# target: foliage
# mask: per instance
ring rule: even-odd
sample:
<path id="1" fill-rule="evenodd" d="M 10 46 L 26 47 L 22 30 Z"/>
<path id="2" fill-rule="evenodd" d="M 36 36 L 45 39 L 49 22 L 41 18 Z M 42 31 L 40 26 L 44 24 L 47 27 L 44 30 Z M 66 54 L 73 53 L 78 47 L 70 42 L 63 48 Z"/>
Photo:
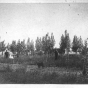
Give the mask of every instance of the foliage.
<path id="1" fill-rule="evenodd" d="M 28 38 L 27 43 L 27 52 L 31 52 L 31 54 L 34 54 L 34 43 L 32 39 L 30 42 L 30 38 Z"/>
<path id="2" fill-rule="evenodd" d="M 35 45 L 36 51 L 41 51 L 42 49 L 42 42 L 41 38 L 37 37 Z"/>
<path id="3" fill-rule="evenodd" d="M 17 43 L 17 53 L 20 54 L 21 54 L 22 48 L 21 47 L 21 43 L 20 38 Z"/>
<path id="4" fill-rule="evenodd" d="M 82 55 L 86 55 L 87 53 L 87 41 L 85 40 L 83 48 L 81 53 Z"/>
<path id="5" fill-rule="evenodd" d="M 22 51 L 20 52 L 25 53 L 26 47 L 25 40 L 24 40 L 22 41 L 21 42 L 21 49 Z"/>
<path id="6" fill-rule="evenodd" d="M 27 43 L 27 52 L 30 52 L 30 38 L 28 38 Z"/>
<path id="7" fill-rule="evenodd" d="M 77 50 L 79 47 L 79 41 L 76 35 L 75 35 L 73 39 L 72 48 L 73 51 L 76 52 L 77 52 Z"/>
<path id="8" fill-rule="evenodd" d="M 12 41 L 12 44 L 10 45 L 10 49 L 13 53 L 17 51 L 17 48 L 16 41 Z"/>
<path id="9" fill-rule="evenodd" d="M 37 72 L 37 70 L 29 72 L 26 72 L 25 74 L 24 70 L 19 70 L 15 72 L 10 72 L 8 73 L 4 76 L 5 80 L 9 81 L 13 83 L 20 84 L 25 84 L 23 83 L 28 84 L 39 84 L 37 83 L 41 84 L 39 83 L 46 84 L 87 84 L 88 82 L 88 77 L 85 77 L 81 74 L 77 75 L 79 74 L 76 74 L 76 71 L 73 75 L 71 71 L 68 71 L 68 73 L 63 73 L 59 74 L 56 72 L 48 73 L 48 72 L 41 74 L 41 70 L 38 70 Z"/>
<path id="10" fill-rule="evenodd" d="M 5 47 L 6 49 L 5 44 L 4 41 L 0 42 L 0 50 L 2 53 L 5 49 Z"/>
<path id="11" fill-rule="evenodd" d="M 67 30 L 65 30 L 65 37 L 62 33 L 60 44 L 60 50 L 63 52 L 65 49 L 69 51 L 70 49 L 70 42 L 69 33 L 68 35 Z"/>
<path id="12" fill-rule="evenodd" d="M 82 50 L 83 46 L 82 38 L 81 37 L 79 38 L 75 35 L 73 39 L 72 48 L 73 51 L 76 52 L 77 52 L 78 48 L 80 50 Z"/>
<path id="13" fill-rule="evenodd" d="M 73 55 L 69 55 L 69 59 L 67 63 L 67 61 L 66 57 L 67 59 L 66 55 L 62 56 L 61 55 L 59 56 L 57 61 L 55 63 L 56 66 L 61 67 L 67 67 L 68 65 L 68 68 L 73 68 L 74 67 L 82 69 L 83 64 L 82 63 L 82 59 L 81 55 L 75 55 L 77 54 Z"/>
<path id="14" fill-rule="evenodd" d="M 46 35 L 42 37 L 42 49 L 45 53 L 49 53 L 54 47 L 55 44 L 55 40 L 52 32 L 51 36 L 50 37 L 48 32 Z"/>

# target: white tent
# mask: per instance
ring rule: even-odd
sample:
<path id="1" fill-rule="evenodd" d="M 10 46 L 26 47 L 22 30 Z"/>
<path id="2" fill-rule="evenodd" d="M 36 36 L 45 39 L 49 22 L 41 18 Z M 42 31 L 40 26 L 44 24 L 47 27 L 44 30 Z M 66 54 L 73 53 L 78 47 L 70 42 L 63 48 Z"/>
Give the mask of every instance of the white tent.
<path id="1" fill-rule="evenodd" d="M 14 59 L 13 54 L 11 51 L 6 48 L 4 52 L 3 53 L 3 57 L 4 57 L 6 50 L 9 54 L 9 58 L 11 59 Z"/>

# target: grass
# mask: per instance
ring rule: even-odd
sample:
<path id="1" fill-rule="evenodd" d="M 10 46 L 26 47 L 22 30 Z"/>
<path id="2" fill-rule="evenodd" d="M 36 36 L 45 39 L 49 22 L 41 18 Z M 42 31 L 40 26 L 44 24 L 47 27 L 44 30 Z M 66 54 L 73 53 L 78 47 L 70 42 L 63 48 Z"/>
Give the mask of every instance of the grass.
<path id="1" fill-rule="evenodd" d="M 20 84 L 24 84 L 22 83 L 27 84 L 83 84 L 88 83 L 88 79 L 87 79 L 88 77 L 87 76 L 85 77 L 81 75 L 78 76 L 77 74 L 73 74 L 69 73 L 70 74 L 63 74 L 62 72 L 62 75 L 55 72 L 51 73 L 49 73 L 46 71 L 47 72 L 43 74 L 42 75 L 41 70 L 36 70 L 29 72 L 25 72 L 25 70 L 23 69 L 19 69 L 14 72 L 11 72 L 9 68 L 9 67 L 6 69 L 7 71 L 4 78 L 6 79 L 4 80 L 8 80 L 12 82 L 13 83 Z M 25 64 L 23 63 L 30 65 L 35 64 L 39 62 L 44 62 L 45 67 L 50 67 L 50 66 L 54 67 L 55 66 L 65 68 L 68 66 L 70 68 L 82 68 L 81 56 L 79 55 L 71 55 L 69 56 L 69 60 L 67 63 L 67 59 L 65 55 L 63 56 L 58 56 L 58 60 L 55 61 L 55 56 L 53 55 L 49 56 L 45 55 L 39 56 L 40 55 L 28 56 L 23 55 L 18 58 L 15 58 L 15 61 L 13 62 L 17 63 L 17 62 L 21 64 Z M 12 61 L 10 59 L 0 58 L 0 62 L 3 63 L 12 63 Z M 47 63 L 46 61 L 47 59 Z"/>
<path id="2" fill-rule="evenodd" d="M 19 69 L 14 72 L 7 72 L 4 77 L 5 79 L 6 80 L 11 82 L 15 84 L 87 84 L 88 82 L 88 76 L 83 76 L 81 73 L 80 75 L 76 74 L 71 74 L 69 70 L 69 73 L 59 74 L 56 72 L 51 72 L 53 73 L 46 72 L 42 74 L 41 71 L 42 70 L 34 70 L 30 72 L 25 72 L 24 69 Z"/>
<path id="3" fill-rule="evenodd" d="M 69 68 L 73 68 L 74 67 L 82 69 L 82 63 L 81 59 L 82 59 L 81 55 L 69 55 L 69 59 L 68 61 L 66 55 L 60 56 L 62 55 L 59 55 L 57 60 L 55 60 L 55 56 L 53 55 L 48 55 L 50 56 L 46 55 L 38 55 L 30 56 L 24 55 L 20 55 L 18 59 L 17 57 L 14 59 L 14 63 L 24 64 L 31 65 L 35 65 L 39 62 L 43 62 L 45 67 L 50 67 L 50 66 L 54 67 L 52 66 L 63 67 L 67 67 L 68 65 Z M 1 63 L 13 63 L 13 61 L 10 59 L 8 59 L 1 57 L 0 60 Z"/>
<path id="4" fill-rule="evenodd" d="M 38 62 L 43 62 L 44 63 L 44 67 L 64 67 L 67 68 L 65 67 L 72 68 L 77 68 L 82 69 L 83 65 L 82 62 L 81 58 L 82 60 L 82 56 L 80 55 L 69 55 L 69 60 L 67 60 L 67 56 L 65 55 L 59 55 L 57 60 L 55 60 L 55 58 L 54 54 L 52 55 L 47 56 L 49 55 L 38 55 L 30 56 L 24 55 L 20 55 L 18 59 L 17 57 L 14 59 L 14 63 L 22 64 L 33 65 L 37 65 Z M 0 59 L 0 63 L 7 63 L 12 64 L 13 62 L 11 59 L 7 59 L 2 57 Z"/>

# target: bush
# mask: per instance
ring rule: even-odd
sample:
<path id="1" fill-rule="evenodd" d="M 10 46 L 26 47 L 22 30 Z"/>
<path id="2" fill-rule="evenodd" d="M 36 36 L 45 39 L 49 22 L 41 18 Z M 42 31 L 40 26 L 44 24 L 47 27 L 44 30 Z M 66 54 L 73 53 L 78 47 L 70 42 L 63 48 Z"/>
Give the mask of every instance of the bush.
<path id="1" fill-rule="evenodd" d="M 58 59 L 55 63 L 56 66 L 61 67 L 67 67 L 68 65 L 69 68 L 73 68 L 74 67 L 82 69 L 82 60 L 80 59 L 82 59 L 80 55 L 69 55 L 69 60 L 68 60 L 66 55 L 63 56 L 59 58 Z"/>

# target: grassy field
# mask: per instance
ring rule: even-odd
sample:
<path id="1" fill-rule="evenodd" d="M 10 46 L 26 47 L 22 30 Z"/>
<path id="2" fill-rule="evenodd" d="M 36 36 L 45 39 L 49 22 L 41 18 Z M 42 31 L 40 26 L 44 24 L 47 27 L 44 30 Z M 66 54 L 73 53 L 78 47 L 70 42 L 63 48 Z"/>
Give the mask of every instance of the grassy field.
<path id="1" fill-rule="evenodd" d="M 80 70 L 76 71 L 78 70 L 73 70 L 71 69 L 67 70 L 64 68 L 58 68 L 52 67 L 54 68 L 49 67 L 48 68 L 33 70 L 29 72 L 26 72 L 22 69 L 18 70 L 14 72 L 7 72 L 4 77 L 4 79 L 15 84 L 87 84 L 88 82 L 88 76 L 83 76 Z"/>
<path id="2" fill-rule="evenodd" d="M 32 70 L 28 72 L 25 72 L 25 69 L 17 69 L 16 71 L 12 72 L 9 68 L 4 71 L 6 72 L 0 72 L 1 73 L 4 75 L 3 78 L 4 79 L 8 82 L 7 83 L 9 82 L 19 84 L 23 83 L 21 84 L 87 84 L 88 82 L 88 76 L 83 76 L 82 73 L 82 64 L 81 59 L 82 59 L 81 55 L 72 55 L 74 56 L 70 55 L 69 58 L 68 62 L 67 59 L 68 58 L 64 55 L 65 56 L 58 56 L 58 58 L 59 59 L 55 60 L 55 56 L 53 55 L 49 56 L 45 55 L 39 56 L 40 55 L 30 56 L 21 55 L 19 58 L 15 58 L 14 62 L 15 64 L 17 63 L 23 65 L 21 64 L 31 65 L 35 65 L 39 62 L 43 62 L 44 64 L 44 68 L 39 68 Z M 13 62 L 12 60 L 1 57 L 0 59 L 0 63 L 5 63 L 12 64 Z"/>

